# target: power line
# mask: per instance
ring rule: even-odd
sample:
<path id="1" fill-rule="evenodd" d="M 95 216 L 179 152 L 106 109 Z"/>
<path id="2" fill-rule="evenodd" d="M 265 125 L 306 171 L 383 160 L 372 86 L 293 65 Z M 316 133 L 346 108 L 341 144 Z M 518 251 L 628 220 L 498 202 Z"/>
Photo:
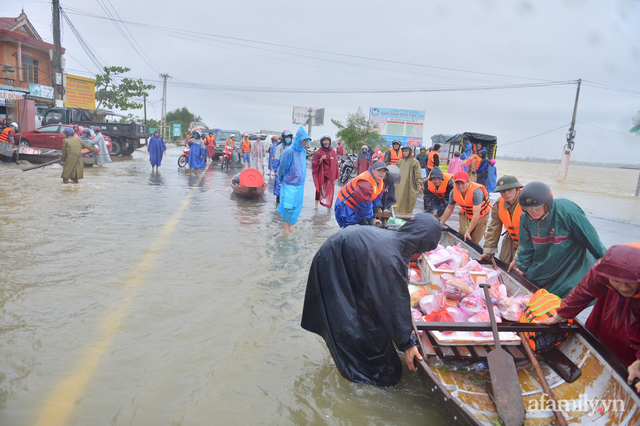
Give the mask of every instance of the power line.
<path id="1" fill-rule="evenodd" d="M 89 58 L 98 69 L 100 73 L 104 68 L 103 64 L 98 57 L 97 53 L 93 50 L 80 34 L 68 17 L 64 10 L 60 7 L 59 9 L 63 17 L 69 26 L 72 32 Z"/>
<path id="2" fill-rule="evenodd" d="M 504 147 L 532 139 L 533 139 L 546 134 L 551 133 L 560 129 L 565 128 L 571 124 L 569 123 L 566 124 L 558 127 L 542 133 L 522 139 L 508 143 L 504 144 L 501 144 L 500 147 Z"/>
<path id="3" fill-rule="evenodd" d="M 616 131 L 604 128 L 594 125 L 582 122 L 578 120 L 576 120 L 576 122 L 590 127 L 598 128 L 598 129 L 606 131 L 628 137 L 633 138 L 637 140 L 640 139 L 636 136 L 634 136 Z"/>

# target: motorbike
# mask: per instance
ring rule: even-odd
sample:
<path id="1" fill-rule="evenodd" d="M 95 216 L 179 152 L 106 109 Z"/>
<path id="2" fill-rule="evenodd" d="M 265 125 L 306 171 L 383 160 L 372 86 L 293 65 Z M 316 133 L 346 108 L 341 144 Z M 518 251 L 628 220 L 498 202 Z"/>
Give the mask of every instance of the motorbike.
<path id="1" fill-rule="evenodd" d="M 342 185 L 347 183 L 351 177 L 355 177 L 356 173 L 355 166 L 355 162 L 357 161 L 357 157 L 353 154 L 348 154 L 340 158 L 339 167 L 340 177 L 340 181 Z"/>
<path id="2" fill-rule="evenodd" d="M 184 167 L 188 164 L 188 158 L 190 149 L 188 145 L 187 147 L 185 147 L 182 153 L 178 159 L 178 163 L 179 167 L 183 168 Z"/>

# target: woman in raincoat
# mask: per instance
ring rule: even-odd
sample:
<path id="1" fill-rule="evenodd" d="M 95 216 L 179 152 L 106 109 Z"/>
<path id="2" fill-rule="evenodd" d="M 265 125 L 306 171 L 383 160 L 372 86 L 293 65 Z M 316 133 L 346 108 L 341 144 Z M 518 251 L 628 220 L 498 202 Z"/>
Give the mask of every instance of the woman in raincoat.
<path id="1" fill-rule="evenodd" d="M 284 152 L 287 148 L 291 146 L 293 139 L 293 135 L 291 131 L 286 130 L 282 132 L 282 140 L 280 144 L 276 147 L 275 151 L 274 160 L 275 170 L 278 171 L 279 169 L 281 158 Z M 274 183 L 273 192 L 276 197 L 276 204 L 280 203 L 281 186 L 281 182 L 278 177 L 278 173 L 276 171 L 276 178 Z"/>
<path id="2" fill-rule="evenodd" d="M 402 158 L 396 164 L 401 172 L 402 178 L 399 184 L 395 185 L 397 204 L 394 208 L 396 213 L 413 213 L 419 193 L 422 189 L 423 180 L 421 176 L 421 169 L 420 164 L 411 154 L 412 148 L 408 145 L 402 146 Z"/>
<path id="3" fill-rule="evenodd" d="M 632 243 L 612 246 L 562 302 L 554 317 L 540 323 L 553 324 L 575 317 L 595 299 L 595 305 L 585 325 L 587 329 L 613 350 L 628 367 L 629 376 L 628 381 L 630 385 L 634 378 L 640 378 L 640 243 Z M 640 383 L 636 385 L 636 390 L 640 393 Z"/>
<path id="4" fill-rule="evenodd" d="M 84 163 L 82 157 L 82 149 L 87 149 L 94 153 L 97 151 L 95 147 L 86 143 L 76 136 L 74 130 L 66 126 L 63 131 L 67 137 L 63 140 L 62 153 L 60 160 L 63 164 L 63 170 L 61 176 L 65 185 L 71 179 L 73 183 L 78 183 L 78 180 L 83 178 Z"/>
<path id="5" fill-rule="evenodd" d="M 321 146 L 314 154 L 312 160 L 312 171 L 314 183 L 316 189 L 315 196 L 315 209 L 318 209 L 318 203 L 328 208 L 332 207 L 335 182 L 339 176 L 339 170 L 337 160 L 337 155 L 331 146 L 331 139 L 327 134 L 320 139 Z"/>
<path id="6" fill-rule="evenodd" d="M 275 155 L 276 149 L 278 145 L 278 139 L 275 135 L 270 135 L 268 139 L 271 143 L 271 145 L 269 148 L 269 158 L 268 167 L 269 171 L 268 175 L 269 177 L 277 175 L 277 166 L 275 163 Z"/>
<path id="7" fill-rule="evenodd" d="M 251 160 L 254 164 L 254 168 L 257 169 L 260 167 L 264 177 L 265 170 L 264 170 L 265 148 L 263 141 L 261 139 L 260 135 L 256 135 L 256 140 L 253 145 L 251 151 Z"/>
<path id="8" fill-rule="evenodd" d="M 162 161 L 163 155 L 166 150 L 166 146 L 163 138 L 159 136 L 159 132 L 160 131 L 156 130 L 151 138 L 150 138 L 148 146 L 149 159 L 152 166 L 152 172 L 155 168 L 156 172 Z"/>
<path id="9" fill-rule="evenodd" d="M 194 132 L 194 138 L 191 139 L 188 144 L 190 148 L 188 159 L 188 164 L 191 169 L 195 169 L 197 174 L 198 169 L 204 169 L 205 165 L 205 159 L 206 151 L 202 140 L 198 132 Z"/>
<path id="10" fill-rule="evenodd" d="M 361 151 L 355 164 L 356 171 L 358 175 L 363 173 L 367 171 L 372 165 L 371 158 L 372 157 L 369 153 L 367 145 L 362 145 Z"/>
<path id="11" fill-rule="evenodd" d="M 280 202 L 277 209 L 282 216 L 285 235 L 293 235 L 291 231 L 291 225 L 296 223 L 298 219 L 303 205 L 304 187 L 306 175 L 306 152 L 305 148 L 310 138 L 304 128 L 301 125 L 298 130 L 291 146 L 285 150 L 281 157 L 278 172 L 278 179 L 281 183 L 280 194 Z"/>
<path id="12" fill-rule="evenodd" d="M 112 161 L 110 157 L 109 151 L 106 142 L 99 126 L 97 126 L 93 129 L 96 135 L 93 140 L 93 144 L 99 151 L 99 153 L 95 155 L 96 159 L 95 166 L 101 167 L 106 164 Z"/>

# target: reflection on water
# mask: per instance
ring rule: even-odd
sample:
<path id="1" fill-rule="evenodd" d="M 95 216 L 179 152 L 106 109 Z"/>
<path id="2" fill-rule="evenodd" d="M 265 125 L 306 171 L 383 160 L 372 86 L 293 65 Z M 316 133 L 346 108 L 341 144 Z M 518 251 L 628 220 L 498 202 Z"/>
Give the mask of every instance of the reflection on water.
<path id="1" fill-rule="evenodd" d="M 33 425 L 58 383 L 76 371 L 88 347 L 104 335 L 101 321 L 108 313 L 121 308 L 133 271 L 144 270 L 136 296 L 124 320 L 74 406 L 68 423 L 81 425 L 110 424 L 307 424 L 451 424 L 451 419 L 438 411 L 439 396 L 424 390 L 418 376 L 406 371 L 399 385 L 388 390 L 350 383 L 339 375 L 322 340 L 299 326 L 309 264 L 320 245 L 338 229 L 330 209 L 313 210 L 313 182 L 308 173 L 305 204 L 293 238 L 283 238 L 281 216 L 276 212 L 271 178 L 265 196 L 252 200 L 236 196 L 228 183 L 237 170 L 224 173 L 216 166 L 198 175 L 176 166 L 181 149 L 170 148 L 159 172 L 150 174 L 146 154 L 135 152 L 133 158 L 120 158 L 101 169 L 87 169 L 81 185 L 61 185 L 60 169 L 47 168 L 25 173 L 12 165 L 0 164 L 0 246 L 3 256 L 0 278 L 0 311 L 3 319 L 0 338 L 0 425 Z M 158 253 L 158 259 L 148 266 L 142 260 L 186 199 L 187 207 Z M 525 182 L 553 171 L 534 165 L 520 166 L 499 162 L 499 174 L 513 173 Z M 581 193 L 551 181 L 555 192 L 570 191 L 573 198 Z M 611 233 L 620 233 L 620 226 L 608 221 Z M 622 195 L 603 195 L 627 202 L 635 202 Z M 597 198 L 588 190 L 583 197 Z"/>

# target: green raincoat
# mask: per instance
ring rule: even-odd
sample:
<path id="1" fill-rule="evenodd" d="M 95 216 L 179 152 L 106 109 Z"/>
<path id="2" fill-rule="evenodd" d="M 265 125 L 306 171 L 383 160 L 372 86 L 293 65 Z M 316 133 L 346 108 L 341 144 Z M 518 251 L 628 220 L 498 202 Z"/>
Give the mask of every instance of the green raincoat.
<path id="1" fill-rule="evenodd" d="M 82 179 L 83 177 L 84 164 L 81 149 L 87 149 L 92 152 L 96 152 L 96 148 L 90 145 L 78 138 L 73 136 L 68 136 L 63 141 L 61 160 L 64 164 L 62 174 L 61 176 L 65 182 L 69 179 Z"/>
<path id="2" fill-rule="evenodd" d="M 579 206 L 567 199 L 554 199 L 552 207 L 547 218 L 543 220 L 534 220 L 525 212 L 521 217 L 519 237 L 519 250 L 517 256 L 517 265 L 519 269 L 525 272 L 525 277 L 540 287 L 564 299 L 584 277 L 596 260 L 601 258 L 606 250 L 601 242 L 595 229 L 591 224 Z"/>

